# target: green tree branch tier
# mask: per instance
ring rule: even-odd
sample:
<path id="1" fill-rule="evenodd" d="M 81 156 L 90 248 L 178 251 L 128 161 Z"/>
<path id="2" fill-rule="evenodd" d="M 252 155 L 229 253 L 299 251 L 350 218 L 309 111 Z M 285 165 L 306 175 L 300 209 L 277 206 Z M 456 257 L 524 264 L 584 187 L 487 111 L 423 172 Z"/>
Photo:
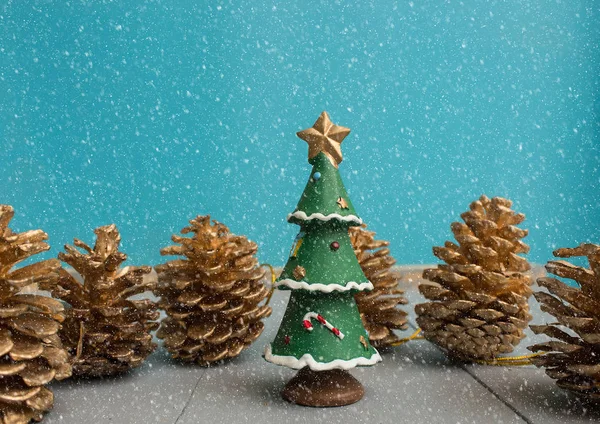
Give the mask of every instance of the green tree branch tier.
<path id="1" fill-rule="evenodd" d="M 292 288 L 296 289 L 317 290 L 324 292 L 367 289 L 372 290 L 373 286 L 366 278 L 355 255 L 348 232 L 348 224 L 337 220 L 326 221 L 304 222 L 292 248 L 290 256 L 277 283 L 278 288 L 285 289 Z M 298 279 L 299 275 L 295 271 L 299 267 L 305 270 L 305 275 Z M 337 249 L 332 248 L 333 243 L 337 243 Z"/>
<path id="2" fill-rule="evenodd" d="M 363 326 L 358 308 L 353 295 L 360 291 L 373 289 L 372 283 L 367 280 L 355 255 L 348 232 L 349 227 L 361 224 L 347 193 L 339 173 L 338 166 L 342 159 L 340 143 L 350 130 L 331 123 L 327 114 L 323 112 L 313 127 L 297 134 L 309 144 L 309 163 L 313 166 L 309 180 L 295 211 L 288 216 L 288 221 L 300 225 L 301 229 L 292 247 L 286 266 L 276 283 L 277 287 L 292 291 L 282 323 L 272 344 L 266 347 L 264 358 L 273 363 L 296 369 L 308 368 L 313 371 L 322 372 L 337 369 L 346 370 L 359 366 L 370 366 L 382 360 L 379 354 L 369 343 L 369 335 Z M 309 405 L 320 406 L 312 400 L 299 400 L 300 396 L 293 395 L 290 400 Z M 289 392 L 298 394 L 302 384 L 290 383 Z M 361 394 L 353 397 L 352 403 L 360 398 Z M 356 381 L 355 388 L 362 386 Z"/>
<path id="3" fill-rule="evenodd" d="M 335 368 L 349 369 L 359 366 L 372 365 L 380 360 L 378 352 L 368 342 L 369 337 L 363 326 L 353 294 L 349 292 L 335 292 L 326 294 L 319 292 L 310 292 L 303 290 L 296 290 L 291 293 L 289 302 L 280 328 L 271 347 L 271 353 L 267 347 L 266 359 L 276 364 L 298 369 L 308 366 L 315 371 L 327 370 Z M 319 322 L 317 318 L 311 318 L 312 330 L 308 330 L 303 324 L 306 315 L 316 311 L 334 328 L 338 328 L 341 336 L 336 336 L 332 330 Z"/>
<path id="4" fill-rule="evenodd" d="M 354 207 L 347 193 L 338 170 L 331 162 L 325 154 L 321 152 L 317 155 L 309 160 L 309 163 L 313 165 L 313 170 L 299 202 L 294 212 L 288 215 L 288 222 L 294 223 L 300 225 L 307 220 L 318 219 L 335 219 L 342 220 L 352 225 L 361 225 L 362 221 L 356 214 Z M 340 203 L 345 206 L 340 208 Z"/>

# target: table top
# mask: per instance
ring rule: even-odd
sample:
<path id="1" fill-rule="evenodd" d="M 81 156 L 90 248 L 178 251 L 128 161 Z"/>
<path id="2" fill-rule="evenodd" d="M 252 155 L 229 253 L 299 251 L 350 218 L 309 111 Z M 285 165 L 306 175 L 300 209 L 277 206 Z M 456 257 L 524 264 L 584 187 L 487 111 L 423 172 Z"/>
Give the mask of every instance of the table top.
<path id="1" fill-rule="evenodd" d="M 267 319 L 265 331 L 255 343 L 238 357 L 223 364 L 207 368 L 182 364 L 171 359 L 161 346 L 140 368 L 117 378 L 85 380 L 71 379 L 50 384 L 55 396 L 55 408 L 46 416 L 44 422 L 50 424 L 112 423 L 125 424 L 159 423 L 166 424 L 191 424 L 217 422 L 235 422 L 352 423 L 506 423 L 579 423 L 600 422 L 600 405 L 588 404 L 558 388 L 542 370 L 532 366 L 504 367 L 459 364 L 451 361 L 437 348 L 426 340 L 413 340 L 403 345 L 382 351 L 383 362 L 373 367 L 359 368 L 350 371 L 365 385 L 365 397 L 356 404 L 339 408 L 311 408 L 289 404 L 280 397 L 280 391 L 296 371 L 268 363 L 260 356 L 266 343 L 272 340 L 283 316 L 290 292 L 276 291 L 271 302 L 274 314 Z M 403 284 L 410 303 L 405 307 L 409 312 L 411 328 L 405 332 L 405 337 L 411 335 L 416 327 L 413 306 L 425 300 L 417 293 L 415 281 L 405 277 Z M 543 338 L 528 331 L 527 336 L 516 349 L 515 355 L 528 354 L 526 347 Z M 537 302 L 531 298 L 533 323 L 542 323 L 553 319 L 540 311 Z"/>

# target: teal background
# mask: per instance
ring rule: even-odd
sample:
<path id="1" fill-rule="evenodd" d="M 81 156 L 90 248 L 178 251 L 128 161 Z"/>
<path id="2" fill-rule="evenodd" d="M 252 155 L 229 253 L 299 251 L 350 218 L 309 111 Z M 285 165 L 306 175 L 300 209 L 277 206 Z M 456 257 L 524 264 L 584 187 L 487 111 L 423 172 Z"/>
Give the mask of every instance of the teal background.
<path id="1" fill-rule="evenodd" d="M 556 246 L 573 246 L 583 241 L 600 242 L 600 202 L 599 75 L 600 7 L 598 1 L 405 1 L 315 2 L 75 1 L 0 1 L 0 202 L 14 205 L 18 213 L 12 225 L 17 231 L 41 227 L 50 234 L 51 256 L 76 236 L 91 243 L 94 227 L 114 222 L 120 228 L 129 263 L 159 263 L 159 249 L 196 214 L 209 214 L 260 244 L 259 259 L 283 265 L 298 228 L 285 222 L 285 215 L 294 209 L 310 173 L 306 145 L 294 133 L 312 125 L 322 110 L 327 110 L 335 123 L 353 128 L 343 144 L 342 177 L 359 214 L 383 238 L 391 240 L 393 253 L 400 263 L 433 263 L 431 248 L 450 237 L 449 223 L 482 193 L 512 198 L 518 210 L 527 214 L 532 261 L 545 262 Z"/>

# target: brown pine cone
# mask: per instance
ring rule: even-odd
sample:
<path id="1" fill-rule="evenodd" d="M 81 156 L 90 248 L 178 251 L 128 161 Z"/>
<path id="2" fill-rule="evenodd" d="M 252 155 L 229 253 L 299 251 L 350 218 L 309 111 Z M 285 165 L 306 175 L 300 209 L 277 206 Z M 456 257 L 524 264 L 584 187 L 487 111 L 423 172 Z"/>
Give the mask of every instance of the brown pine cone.
<path id="1" fill-rule="evenodd" d="M 590 268 L 576 266 L 566 261 L 550 261 L 546 266 L 547 271 L 557 276 L 574 280 L 578 283 L 579 287 L 570 286 L 555 278 L 544 277 L 537 280 L 539 286 L 546 288 L 549 292 L 536 292 L 534 295 L 541 304 L 541 310 L 552 314 L 558 322 L 544 325 L 530 325 L 535 334 L 544 334 L 555 340 L 537 344 L 529 347 L 532 352 L 547 352 L 541 356 L 533 358 L 532 362 L 539 367 L 545 367 L 546 374 L 555 380 L 558 386 L 589 398 L 600 399 L 600 245 L 582 244 L 575 248 L 562 248 L 554 251 L 554 256 L 565 258 L 583 256 L 587 257 Z"/>
<path id="2" fill-rule="evenodd" d="M 152 340 L 152 331 L 158 328 L 159 313 L 156 304 L 148 299 L 134 300 L 130 297 L 152 290 L 156 285 L 148 279 L 143 277 L 152 271 L 150 266 L 119 268 L 128 257 L 118 250 L 121 238 L 115 224 L 94 229 L 97 239 L 93 249 L 80 240 L 74 239 L 75 246 L 85 251 L 84 253 L 72 246 L 66 244 L 64 252 L 59 253 L 59 259 L 71 266 L 78 273 L 79 279 L 62 268 L 58 287 L 53 290 L 54 296 L 67 302 L 71 307 L 67 309 L 67 318 L 60 334 L 64 344 L 72 356 L 73 370 L 75 375 L 87 377 L 98 377 L 118 374 L 139 366 L 156 347 Z"/>
<path id="3" fill-rule="evenodd" d="M 44 386 L 54 379 L 63 379 L 72 375 L 67 352 L 63 349 L 58 334 L 60 324 L 64 319 L 64 311 L 61 302 L 51 298 L 25 292 L 35 291 L 38 287 L 47 290 L 52 289 L 58 278 L 59 261 L 52 259 L 38 262 L 13 270 L 16 264 L 38 253 L 49 250 L 49 245 L 43 241 L 47 239 L 47 234 L 40 230 L 34 230 L 14 234 L 8 226 L 14 214 L 13 208 L 6 205 L 0 205 L 0 418 L 0 424 L 26 424 L 32 420 L 40 421 L 44 413 L 53 407 L 53 393 Z"/>
<path id="4" fill-rule="evenodd" d="M 226 226 L 215 221 L 211 225 L 210 216 L 200 216 L 190 221 L 190 226 L 183 229 L 182 234 L 193 233 L 191 238 L 173 235 L 172 239 L 177 245 L 161 249 L 161 255 L 177 255 L 183 258 L 170 261 L 156 267 L 159 283 L 155 293 L 161 297 L 159 304 L 167 313 L 157 334 L 174 358 L 205 365 L 224 359 L 235 357 L 259 337 L 264 327 L 262 319 L 271 314 L 271 307 L 259 304 L 269 295 L 269 290 L 263 283 L 264 271 L 259 267 L 256 257 L 257 245 L 244 237 L 231 234 Z"/>
<path id="5" fill-rule="evenodd" d="M 399 339 L 393 330 L 404 330 L 408 328 L 406 312 L 397 306 L 409 303 L 403 295 L 404 291 L 399 288 L 400 274 L 392 269 L 396 261 L 390 254 L 389 242 L 375 239 L 375 232 L 367 231 L 364 223 L 361 227 L 350 227 L 349 231 L 352 244 L 357 258 L 366 277 L 374 286 L 373 290 L 359 292 L 354 296 L 365 328 L 368 332 L 371 344 L 377 347 L 390 346 Z"/>
<path id="6" fill-rule="evenodd" d="M 464 361 L 493 358 L 500 354 L 509 353 L 524 337 L 524 330 L 531 319 L 527 300 L 531 293 L 530 264 L 518 253 L 528 253 L 529 247 L 520 240 L 529 233 L 517 227 L 526 217 L 521 213 L 516 213 L 510 209 L 512 201 L 497 197 L 490 199 L 482 195 L 479 200 L 471 203 L 470 210 L 461 215 L 465 223 L 453 222 L 451 227 L 458 244 L 447 241 L 443 247 L 433 247 L 433 255 L 446 262 L 433 269 L 426 269 L 422 277 L 433 282 L 420 284 L 419 291 L 432 302 L 416 305 L 417 321 L 422 328 L 424 337 L 440 346 L 451 356 Z"/>

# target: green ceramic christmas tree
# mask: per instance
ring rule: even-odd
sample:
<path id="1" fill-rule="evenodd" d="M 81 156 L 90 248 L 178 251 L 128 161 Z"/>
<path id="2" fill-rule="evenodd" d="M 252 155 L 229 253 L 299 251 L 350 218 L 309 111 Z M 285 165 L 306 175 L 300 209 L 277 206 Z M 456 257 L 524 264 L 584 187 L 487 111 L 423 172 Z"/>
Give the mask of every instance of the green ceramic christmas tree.
<path id="1" fill-rule="evenodd" d="M 309 180 L 295 211 L 288 216 L 288 221 L 299 225 L 301 229 L 292 247 L 288 261 L 276 284 L 279 289 L 291 290 L 290 299 L 281 325 L 273 343 L 266 348 L 265 359 L 273 363 L 301 370 L 283 391 L 284 398 L 296 403 L 312 406 L 338 406 L 353 403 L 360 399 L 364 392 L 362 385 L 345 371 L 358 366 L 369 366 L 381 361 L 380 355 L 369 343 L 369 337 L 363 326 L 354 296 L 357 291 L 372 290 L 373 286 L 365 277 L 353 250 L 348 231 L 348 227 L 362 224 L 347 194 L 337 167 L 342 160 L 340 144 L 350 130 L 332 123 L 324 111 L 312 127 L 296 134 L 309 144 L 309 162 L 313 167 Z"/>

